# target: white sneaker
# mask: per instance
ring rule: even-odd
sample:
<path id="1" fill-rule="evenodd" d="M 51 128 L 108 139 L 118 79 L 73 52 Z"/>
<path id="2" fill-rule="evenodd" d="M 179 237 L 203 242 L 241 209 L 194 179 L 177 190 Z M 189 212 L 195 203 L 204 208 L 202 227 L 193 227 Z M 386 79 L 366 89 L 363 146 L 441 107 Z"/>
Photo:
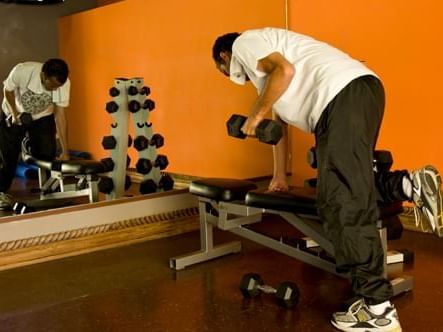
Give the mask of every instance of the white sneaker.
<path id="1" fill-rule="evenodd" d="M 392 306 L 387 307 L 382 315 L 377 315 L 370 311 L 369 307 L 365 303 L 364 299 L 360 299 L 353 303 L 349 308 L 347 312 L 338 312 L 334 313 L 331 322 L 338 330 L 345 331 L 371 332 L 372 331 L 395 332 L 402 332 L 396 309 Z"/>
<path id="2" fill-rule="evenodd" d="M 0 193 L 0 210 L 8 210 L 12 209 L 13 203 L 13 199 L 11 195 L 1 192 Z"/>
<path id="3" fill-rule="evenodd" d="M 442 210 L 443 200 L 442 202 L 441 178 L 437 169 L 432 166 L 428 165 L 420 169 L 416 170 L 411 173 L 412 189 L 412 198 L 414 203 L 418 207 L 428 220 L 432 231 L 442 238 L 443 234 L 443 221 Z M 419 223 L 418 218 L 417 221 Z"/>

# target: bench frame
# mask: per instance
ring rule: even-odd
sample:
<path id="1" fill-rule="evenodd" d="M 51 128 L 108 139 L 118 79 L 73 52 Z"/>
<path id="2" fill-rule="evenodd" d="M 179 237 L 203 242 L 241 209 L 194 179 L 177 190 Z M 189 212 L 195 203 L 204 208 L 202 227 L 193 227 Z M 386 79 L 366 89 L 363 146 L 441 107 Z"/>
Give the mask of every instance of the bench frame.
<path id="1" fill-rule="evenodd" d="M 327 238 L 317 216 L 298 214 L 287 212 L 248 206 L 242 201 L 227 202 L 214 200 L 204 197 L 199 197 L 200 229 L 200 250 L 182 256 L 170 258 L 170 268 L 180 270 L 188 266 L 231 254 L 240 252 L 242 247 L 240 241 L 235 241 L 215 246 L 213 242 L 213 227 L 228 231 L 311 265 L 342 277 L 349 278 L 351 276 L 337 273 L 335 265 L 332 261 L 308 252 L 297 246 L 290 245 L 284 242 L 283 239 L 277 240 L 257 232 L 245 226 L 262 221 L 263 214 L 268 213 L 281 216 L 284 220 L 314 241 L 330 255 L 334 255 L 333 245 Z M 395 295 L 408 291 L 413 290 L 413 278 L 409 276 L 403 276 L 390 280 Z M 381 220 L 377 222 L 385 258 L 384 275 L 387 279 L 387 231 Z"/>
<path id="2" fill-rule="evenodd" d="M 38 176 L 40 192 L 40 200 L 53 199 L 61 199 L 77 197 L 88 196 L 90 203 L 97 202 L 99 197 L 98 183 L 99 179 L 98 174 L 79 174 L 61 173 L 63 172 L 53 170 L 49 171 L 38 166 Z M 65 183 L 65 180 L 74 178 L 77 179 L 75 183 Z"/>

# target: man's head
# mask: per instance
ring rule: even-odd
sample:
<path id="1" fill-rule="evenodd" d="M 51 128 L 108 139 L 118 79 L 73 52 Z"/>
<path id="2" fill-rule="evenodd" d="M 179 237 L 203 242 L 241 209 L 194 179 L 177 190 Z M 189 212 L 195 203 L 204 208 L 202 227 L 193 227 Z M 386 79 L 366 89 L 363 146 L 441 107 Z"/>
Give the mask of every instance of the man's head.
<path id="1" fill-rule="evenodd" d="M 213 46 L 212 53 L 213 58 L 216 64 L 217 69 L 225 75 L 228 76 L 230 75 L 230 63 L 232 52 L 232 46 L 234 42 L 240 35 L 239 33 L 235 32 L 233 33 L 228 33 L 217 38 Z"/>
<path id="2" fill-rule="evenodd" d="M 43 65 L 41 75 L 41 79 L 42 83 L 46 90 L 52 91 L 57 89 L 63 85 L 67 80 L 69 72 L 68 66 L 64 60 L 55 58 L 54 59 L 50 59 L 46 61 Z"/>

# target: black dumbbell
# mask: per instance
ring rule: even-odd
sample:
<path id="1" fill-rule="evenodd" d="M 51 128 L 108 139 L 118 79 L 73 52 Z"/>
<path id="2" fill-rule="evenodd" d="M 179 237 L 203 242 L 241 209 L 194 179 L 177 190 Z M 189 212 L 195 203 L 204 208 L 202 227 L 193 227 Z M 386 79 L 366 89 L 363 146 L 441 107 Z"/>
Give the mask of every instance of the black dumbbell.
<path id="1" fill-rule="evenodd" d="M 316 151 L 315 147 L 311 147 L 308 151 L 306 157 L 306 159 L 308 163 L 312 168 L 316 169 L 317 167 L 317 162 Z"/>
<path id="2" fill-rule="evenodd" d="M 140 94 L 143 95 L 148 96 L 150 93 L 150 88 L 146 86 L 143 86 L 140 91 Z"/>
<path id="3" fill-rule="evenodd" d="M 164 139 L 162 135 L 160 134 L 155 134 L 151 137 L 150 144 L 152 146 L 156 146 L 154 147 L 159 148 L 163 146 L 164 144 Z"/>
<path id="4" fill-rule="evenodd" d="M 139 92 L 137 87 L 135 86 L 130 86 L 128 89 L 128 93 L 130 96 L 134 96 L 138 94 Z"/>
<path id="5" fill-rule="evenodd" d="M 125 178 L 125 182 L 124 186 L 125 190 L 128 190 L 132 184 L 132 181 L 130 176 L 128 175 L 126 175 Z"/>
<path id="6" fill-rule="evenodd" d="M 18 123 L 16 123 L 14 124 L 21 125 L 27 127 L 32 123 L 33 119 L 32 118 L 32 114 L 24 112 L 26 113 L 19 113 L 18 116 Z M 5 120 L 8 127 L 10 127 L 12 124 L 13 126 L 12 119 L 12 115 L 9 115 Z"/>
<path id="7" fill-rule="evenodd" d="M 137 162 L 136 164 L 136 168 L 137 172 L 144 175 L 149 173 L 152 169 L 153 166 L 151 161 L 148 159 L 144 158 L 140 158 Z"/>
<path id="8" fill-rule="evenodd" d="M 111 114 L 117 112 L 119 108 L 119 106 L 115 101 L 111 101 L 106 103 L 106 107 L 105 108 L 107 112 Z"/>
<path id="9" fill-rule="evenodd" d="M 152 111 L 154 108 L 155 110 L 155 103 L 154 101 L 150 99 L 146 99 L 143 104 L 143 109 L 149 109 L 147 110 Z"/>
<path id="10" fill-rule="evenodd" d="M 112 178 L 106 176 L 102 176 L 99 181 L 98 183 L 98 187 L 99 191 L 106 194 L 110 194 L 114 189 L 114 185 L 113 180 Z"/>
<path id="11" fill-rule="evenodd" d="M 240 289 L 244 297 L 249 298 L 253 298 L 258 296 L 262 293 L 275 295 L 277 302 L 281 305 L 286 308 L 292 308 L 297 305 L 299 300 L 300 294 L 298 287 L 295 283 L 291 282 L 283 282 L 276 288 L 265 284 L 259 274 L 255 273 L 246 273 L 242 278 L 240 284 Z"/>
<path id="12" fill-rule="evenodd" d="M 142 151 L 148 148 L 149 144 L 149 140 L 144 136 L 140 135 L 136 137 L 134 141 L 134 148 L 138 151 Z"/>
<path id="13" fill-rule="evenodd" d="M 151 179 L 146 179 L 140 183 L 140 193 L 142 194 L 146 194 L 153 193 L 157 191 L 157 184 Z"/>
<path id="14" fill-rule="evenodd" d="M 374 170 L 377 172 L 381 173 L 388 172 L 390 169 L 393 163 L 393 158 L 391 152 L 386 150 L 375 150 L 373 156 L 373 162 Z"/>
<path id="15" fill-rule="evenodd" d="M 174 185 L 174 181 L 172 177 L 168 174 L 167 173 L 163 173 L 160 180 L 159 181 L 159 188 L 165 190 L 163 191 L 167 191 L 172 190 Z"/>
<path id="16" fill-rule="evenodd" d="M 136 100 L 131 100 L 128 104 L 128 109 L 131 113 L 135 113 L 139 111 L 141 107 L 141 103 Z"/>
<path id="17" fill-rule="evenodd" d="M 276 121 L 265 119 L 259 123 L 256 129 L 255 135 L 261 143 L 276 145 L 281 138 L 283 134 L 283 130 L 281 125 Z M 243 139 L 247 137 L 241 130 L 242 126 L 247 121 L 247 117 L 241 115 L 233 114 L 227 122 L 226 125 L 227 125 L 228 135 L 234 137 Z"/>
<path id="18" fill-rule="evenodd" d="M 166 155 L 159 154 L 156 158 L 154 162 L 154 167 L 158 167 L 161 171 L 162 170 L 166 169 L 169 163 L 168 159 Z"/>
<path id="19" fill-rule="evenodd" d="M 103 164 L 104 170 L 106 172 L 110 172 L 114 170 L 115 164 L 112 158 L 108 157 L 109 158 L 105 158 L 101 159 L 101 163 Z"/>
<path id="20" fill-rule="evenodd" d="M 111 150 L 115 148 L 117 144 L 117 142 L 116 138 L 112 135 L 108 136 L 104 136 L 102 140 L 102 144 L 103 148 L 107 150 Z"/>
<path id="21" fill-rule="evenodd" d="M 110 96 L 115 97 L 120 95 L 120 91 L 119 89 L 115 87 L 111 87 L 109 91 Z"/>

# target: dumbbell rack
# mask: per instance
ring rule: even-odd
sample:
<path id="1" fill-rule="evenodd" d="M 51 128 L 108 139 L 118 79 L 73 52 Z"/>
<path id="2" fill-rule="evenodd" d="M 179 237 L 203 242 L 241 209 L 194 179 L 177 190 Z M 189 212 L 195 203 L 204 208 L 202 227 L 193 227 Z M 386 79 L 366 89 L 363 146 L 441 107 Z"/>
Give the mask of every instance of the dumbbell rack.
<path id="1" fill-rule="evenodd" d="M 173 181 L 169 175 L 161 172 L 168 164 L 166 156 L 158 155 L 156 149 L 163 145 L 163 137 L 159 134 L 153 134 L 152 123 L 148 122 L 149 114 L 155 107 L 154 101 L 146 98 L 150 93 L 149 87 L 144 86 L 144 78 L 137 77 L 132 79 L 122 78 L 115 78 L 114 86 L 108 91 L 113 100 L 106 104 L 106 110 L 113 118 L 114 122 L 111 126 L 111 136 L 104 136 L 103 147 L 111 151 L 111 158 L 106 158 L 110 171 L 108 180 L 109 186 L 99 186 L 100 190 L 106 194 L 106 199 L 112 199 L 122 197 L 125 191 L 130 186 L 130 178 L 125 174 L 130 162 L 127 152 L 132 143 L 132 139 L 129 135 L 129 116 L 131 115 L 135 132 L 134 146 L 138 152 L 137 172 L 143 175 L 139 190 L 143 194 L 172 189 Z M 104 143 L 107 137 L 108 144 Z"/>

